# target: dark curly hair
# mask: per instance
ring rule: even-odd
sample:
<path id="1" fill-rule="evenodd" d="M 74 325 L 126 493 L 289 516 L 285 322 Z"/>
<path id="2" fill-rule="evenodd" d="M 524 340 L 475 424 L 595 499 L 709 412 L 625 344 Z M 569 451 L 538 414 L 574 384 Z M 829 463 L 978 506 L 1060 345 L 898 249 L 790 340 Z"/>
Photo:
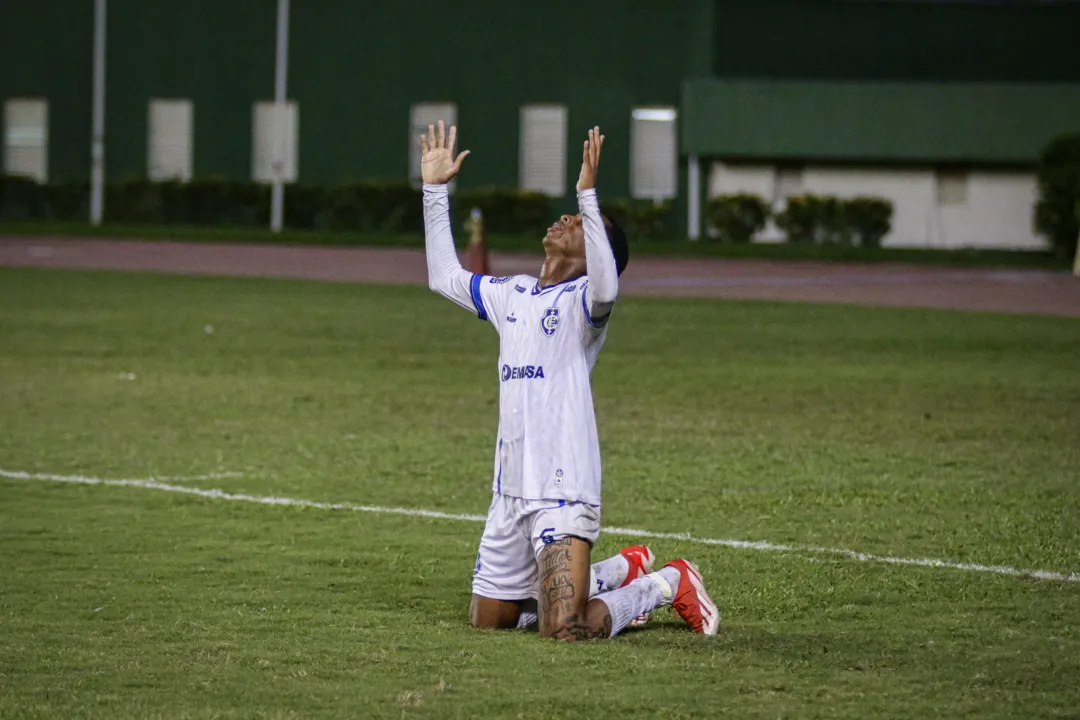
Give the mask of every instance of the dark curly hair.
<path id="1" fill-rule="evenodd" d="M 629 255 L 629 250 L 627 238 L 624 231 L 614 218 L 609 213 L 603 216 L 607 223 L 606 230 L 610 246 L 614 255 L 617 269 L 617 273 L 620 277 L 628 263 Z"/>

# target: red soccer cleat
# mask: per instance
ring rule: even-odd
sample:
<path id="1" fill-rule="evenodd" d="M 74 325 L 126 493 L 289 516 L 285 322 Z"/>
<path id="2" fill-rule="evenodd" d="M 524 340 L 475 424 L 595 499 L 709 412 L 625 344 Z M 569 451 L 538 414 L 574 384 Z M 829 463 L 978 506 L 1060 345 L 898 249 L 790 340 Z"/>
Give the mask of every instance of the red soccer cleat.
<path id="1" fill-rule="evenodd" d="M 680 558 L 665 565 L 677 568 L 680 572 L 680 581 L 672 602 L 676 614 L 688 623 L 693 632 L 706 635 L 715 635 L 719 631 L 720 615 L 716 605 L 706 592 L 700 572 L 694 563 Z"/>

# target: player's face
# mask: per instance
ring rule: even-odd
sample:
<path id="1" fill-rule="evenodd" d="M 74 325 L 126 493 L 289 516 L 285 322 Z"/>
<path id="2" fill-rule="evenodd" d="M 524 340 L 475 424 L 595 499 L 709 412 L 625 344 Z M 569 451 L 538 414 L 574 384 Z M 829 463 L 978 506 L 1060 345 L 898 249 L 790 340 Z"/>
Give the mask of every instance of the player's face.
<path id="1" fill-rule="evenodd" d="M 547 253 L 572 258 L 585 258 L 584 235 L 581 214 L 575 215 L 564 215 L 549 227 L 543 241 L 544 246 Z"/>

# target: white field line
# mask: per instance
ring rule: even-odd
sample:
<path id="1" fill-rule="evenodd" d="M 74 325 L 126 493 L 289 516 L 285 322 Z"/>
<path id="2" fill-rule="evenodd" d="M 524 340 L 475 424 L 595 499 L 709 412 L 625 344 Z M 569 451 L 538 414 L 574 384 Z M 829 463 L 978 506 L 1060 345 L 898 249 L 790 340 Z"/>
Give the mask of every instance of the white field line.
<path id="1" fill-rule="evenodd" d="M 181 482 L 211 480 L 243 477 L 245 474 L 238 472 L 222 472 L 218 473 L 214 473 L 198 475 L 180 476 L 153 476 L 147 479 L 151 481 Z"/>
<path id="2" fill-rule="evenodd" d="M 830 548 L 796 544 L 776 544 L 764 541 L 750 541 L 712 538 L 693 536 L 688 533 L 670 533 L 628 528 L 607 527 L 602 530 L 606 534 L 625 537 L 666 539 L 739 549 L 806 554 L 829 555 L 856 561 L 948 569 L 1076 583 L 1080 583 L 1080 572 L 1060 572 L 956 562 L 929 558 L 910 558 L 878 555 L 839 548 Z M 348 503 L 330 503 L 283 497 L 259 496 L 163 483 L 155 479 L 106 479 L 90 477 L 11 471 L 0 469 L 0 476 L 5 478 L 91 485 L 100 485 L 151 489 L 222 500 L 270 505 L 305 507 L 318 509 L 403 515 L 480 523 L 485 521 L 485 515 L 459 514 L 423 509 L 371 506 Z"/>

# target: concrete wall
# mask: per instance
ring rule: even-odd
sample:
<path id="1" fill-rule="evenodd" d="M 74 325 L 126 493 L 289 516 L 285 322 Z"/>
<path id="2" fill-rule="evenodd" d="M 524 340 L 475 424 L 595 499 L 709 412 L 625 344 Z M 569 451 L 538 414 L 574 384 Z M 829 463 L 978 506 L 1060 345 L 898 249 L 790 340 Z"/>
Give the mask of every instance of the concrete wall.
<path id="1" fill-rule="evenodd" d="M 778 166 L 761 164 L 715 163 L 709 169 L 708 196 L 741 192 L 757 194 L 773 202 L 776 208 L 782 207 L 783 195 L 801 193 L 838 196 L 875 195 L 889 198 L 894 204 L 893 228 L 883 244 L 892 247 L 1043 249 L 1048 245 L 1032 230 L 1032 217 L 1036 194 L 1034 174 L 1022 171 L 972 170 L 965 175 L 940 175 L 934 168 L 836 167 L 807 165 L 801 169 L 801 182 L 780 188 Z M 777 241 L 783 237 L 771 224 L 758 239 L 762 241 Z M 798 178 L 797 172 L 786 177 Z"/>

